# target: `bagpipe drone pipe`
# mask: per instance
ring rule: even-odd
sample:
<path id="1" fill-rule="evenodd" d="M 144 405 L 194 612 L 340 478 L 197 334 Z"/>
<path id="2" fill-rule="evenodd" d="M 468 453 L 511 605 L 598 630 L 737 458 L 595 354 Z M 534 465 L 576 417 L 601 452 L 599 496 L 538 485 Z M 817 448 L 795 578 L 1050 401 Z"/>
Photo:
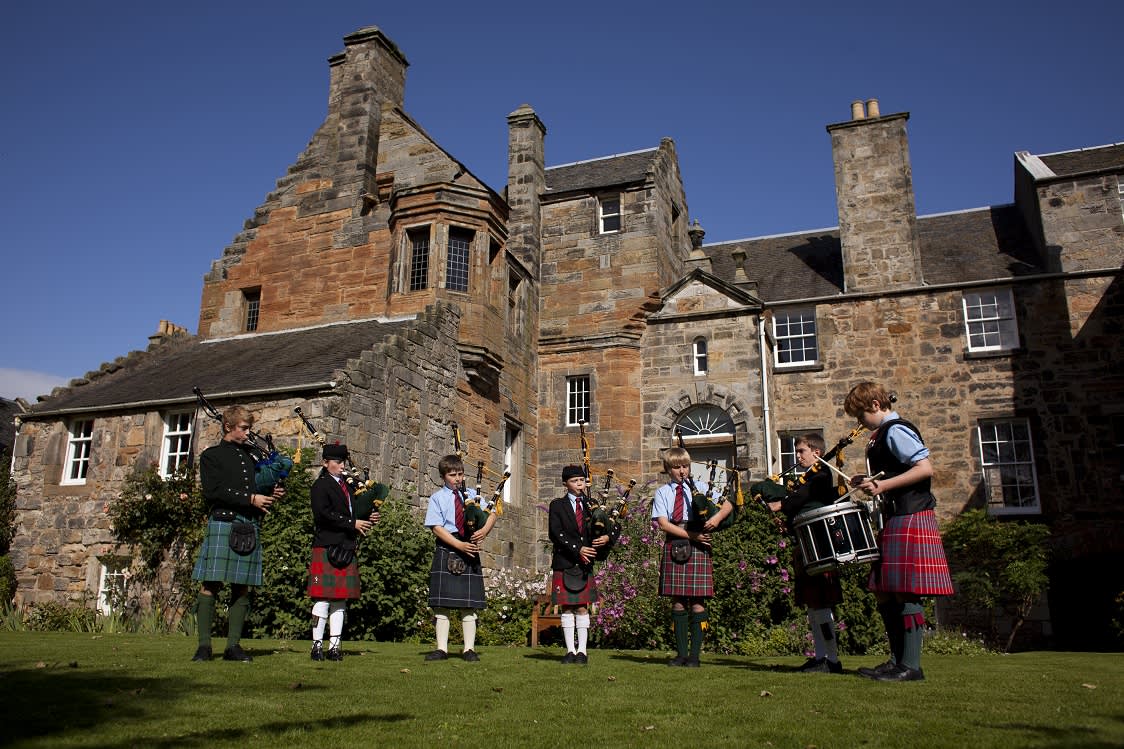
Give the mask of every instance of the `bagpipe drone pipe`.
<path id="1" fill-rule="evenodd" d="M 282 485 L 293 469 L 294 463 L 290 457 L 276 450 L 273 443 L 272 436 L 267 434 L 264 438 L 250 429 L 246 445 L 255 459 L 255 484 L 258 491 L 263 494 L 271 494 L 275 486 Z M 193 392 L 196 396 L 200 406 L 207 415 L 222 425 L 223 421 L 221 413 L 212 405 L 198 387 L 194 387 Z"/>
<path id="2" fill-rule="evenodd" d="M 616 499 L 611 498 L 615 473 L 613 469 L 606 469 L 604 483 L 600 492 L 595 492 L 593 488 L 593 474 L 591 468 L 590 446 L 585 429 L 585 421 L 580 419 L 579 423 L 583 470 L 586 480 L 586 491 L 583 495 L 582 500 L 589 513 L 591 538 L 595 538 L 605 535 L 615 538 L 620 532 L 621 523 L 628 513 L 627 503 L 631 492 L 636 483 L 636 479 L 630 479 L 627 485 L 618 484 Z M 612 543 L 598 548 L 597 558 L 600 562 L 608 557 Z"/>
<path id="3" fill-rule="evenodd" d="M 501 517 L 503 513 L 503 495 L 504 487 L 511 474 L 508 469 L 500 475 L 486 468 L 485 461 L 478 459 L 476 476 L 475 497 L 468 497 L 464 480 L 462 481 L 460 489 L 464 504 L 465 534 L 468 541 L 479 530 L 485 526 L 491 514 Z M 489 510 L 482 505 L 484 477 L 486 473 L 497 477 L 497 482 L 491 497 Z M 458 424 L 453 421 L 452 426 L 455 453 L 464 460 L 466 452 L 462 441 Z"/>
<path id="4" fill-rule="evenodd" d="M 691 530 L 701 530 L 706 521 L 718 514 L 727 502 L 734 502 L 731 511 L 720 521 L 715 530 L 725 530 L 734 524 L 744 504 L 744 496 L 741 489 L 740 473 L 737 468 L 728 468 L 718 465 L 717 461 L 712 460 L 707 463 L 709 471 L 708 493 L 699 491 L 692 476 L 688 475 L 686 480 L 691 490 L 692 516 Z M 716 474 L 718 468 L 729 474 L 722 493 L 719 497 L 715 498 L 709 492 L 713 490 Z M 681 429 L 676 429 L 677 446 L 685 450 L 685 442 Z"/>
<path id="5" fill-rule="evenodd" d="M 360 469 L 352 463 L 349 457 L 342 469 L 342 477 L 351 496 L 352 509 L 355 519 L 369 519 L 373 513 L 378 512 L 390 491 L 390 486 L 370 479 L 369 469 Z M 294 410 L 315 441 L 322 446 L 326 443 L 326 437 L 305 415 L 300 407 L 295 407 Z"/>

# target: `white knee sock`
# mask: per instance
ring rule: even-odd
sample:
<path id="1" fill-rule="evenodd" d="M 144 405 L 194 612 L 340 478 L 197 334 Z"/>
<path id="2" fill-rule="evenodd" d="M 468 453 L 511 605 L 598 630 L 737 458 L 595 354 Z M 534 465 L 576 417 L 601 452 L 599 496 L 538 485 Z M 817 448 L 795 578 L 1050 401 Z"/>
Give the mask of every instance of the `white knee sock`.
<path id="1" fill-rule="evenodd" d="M 575 619 L 577 635 L 577 653 L 586 653 L 588 633 L 590 622 L 590 614 L 578 614 Z"/>
<path id="2" fill-rule="evenodd" d="M 435 614 L 436 642 L 438 650 L 448 652 L 448 643 L 450 624 L 448 615 L 443 611 Z"/>
<path id="3" fill-rule="evenodd" d="M 465 614 L 462 618 L 462 631 L 465 651 L 474 650 L 476 630 L 476 624 L 477 616 L 475 612 Z"/>
<path id="4" fill-rule="evenodd" d="M 835 632 L 833 613 L 831 608 L 809 609 L 809 622 L 816 645 L 816 657 L 821 658 L 825 657 L 832 662 L 838 662 L 838 647 Z"/>
<path id="5" fill-rule="evenodd" d="M 561 627 L 564 637 L 567 653 L 575 652 L 575 614 L 571 611 L 563 611 L 560 615 L 560 621 Z"/>
<path id="6" fill-rule="evenodd" d="M 339 648 L 345 617 L 346 601 L 331 601 L 329 620 L 330 642 L 330 648 Z"/>
<path id="7" fill-rule="evenodd" d="M 329 613 L 329 601 L 317 601 L 313 603 L 312 614 L 314 618 L 312 636 L 314 641 L 319 642 L 323 640 L 325 627 Z"/>

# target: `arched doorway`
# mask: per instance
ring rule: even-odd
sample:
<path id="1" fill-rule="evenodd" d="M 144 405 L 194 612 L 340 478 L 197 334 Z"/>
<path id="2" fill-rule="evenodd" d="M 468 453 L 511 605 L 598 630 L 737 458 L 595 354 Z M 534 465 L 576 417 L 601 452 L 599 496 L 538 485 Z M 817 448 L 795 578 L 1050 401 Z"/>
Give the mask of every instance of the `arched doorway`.
<path id="1" fill-rule="evenodd" d="M 693 479 L 710 482 L 708 464 L 714 460 L 721 469 L 733 469 L 736 457 L 736 428 L 734 422 L 724 409 L 714 405 L 700 404 L 687 409 L 680 414 L 674 424 L 673 433 L 682 434 L 684 445 L 691 455 L 692 462 L 691 473 Z M 716 470 L 715 481 L 720 488 L 727 483 L 729 473 L 725 470 Z"/>

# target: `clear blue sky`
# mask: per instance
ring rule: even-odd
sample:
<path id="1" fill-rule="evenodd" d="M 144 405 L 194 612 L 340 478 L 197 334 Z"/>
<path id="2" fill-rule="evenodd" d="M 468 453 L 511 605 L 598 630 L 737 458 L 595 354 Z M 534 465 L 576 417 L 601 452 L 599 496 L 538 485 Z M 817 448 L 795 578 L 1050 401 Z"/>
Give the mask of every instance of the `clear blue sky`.
<path id="1" fill-rule="evenodd" d="M 0 229 L 5 287 L 0 299 L 0 397 L 32 397 L 145 344 L 162 318 L 196 331 L 202 277 L 307 143 L 326 113 L 329 56 L 343 49 L 342 37 L 363 26 L 378 25 L 408 57 L 406 109 L 436 140 L 494 189 L 502 190 L 506 176 L 506 114 L 527 102 L 547 125 L 547 164 L 553 165 L 657 146 L 665 135 L 676 141 L 692 219 L 700 220 L 711 242 L 837 225 L 828 124 L 847 120 L 852 99 L 879 98 L 883 114 L 907 111 L 918 213 L 954 211 L 1012 201 L 1013 152 L 1045 153 L 1124 141 L 1124 99 L 1119 92 L 1124 4 L 1118 0 L 835 3 L 641 2 L 314 2 L 239 0 L 181 3 L 64 1 L 8 4 L 0 31 Z"/>

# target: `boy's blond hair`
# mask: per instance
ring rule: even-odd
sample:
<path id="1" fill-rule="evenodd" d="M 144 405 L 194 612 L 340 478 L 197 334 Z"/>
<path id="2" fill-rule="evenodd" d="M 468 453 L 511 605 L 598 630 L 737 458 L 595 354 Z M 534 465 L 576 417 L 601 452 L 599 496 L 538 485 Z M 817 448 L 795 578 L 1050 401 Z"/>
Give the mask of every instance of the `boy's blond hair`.
<path id="1" fill-rule="evenodd" d="M 671 468 L 687 466 L 691 465 L 691 458 L 689 452 L 684 448 L 674 447 L 665 451 L 663 455 L 663 461 L 664 471 L 668 472 Z"/>
<path id="2" fill-rule="evenodd" d="M 254 423 L 254 415 L 245 408 L 238 405 L 227 408 L 222 415 L 222 423 L 225 431 L 233 430 L 241 422 L 246 422 L 252 427 Z"/>

